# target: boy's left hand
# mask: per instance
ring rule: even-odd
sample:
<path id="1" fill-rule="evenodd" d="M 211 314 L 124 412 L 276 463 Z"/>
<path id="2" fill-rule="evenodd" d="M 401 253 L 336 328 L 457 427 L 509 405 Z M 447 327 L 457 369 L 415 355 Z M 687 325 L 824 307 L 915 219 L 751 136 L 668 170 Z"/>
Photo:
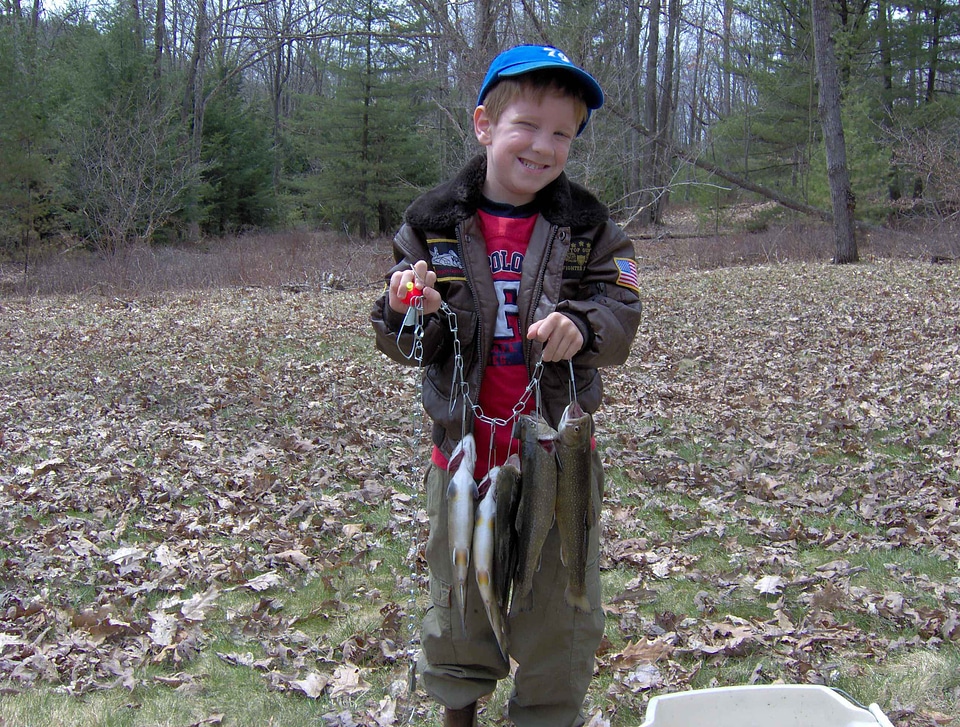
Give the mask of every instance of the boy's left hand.
<path id="1" fill-rule="evenodd" d="M 532 324 L 527 330 L 527 338 L 543 343 L 542 360 L 546 362 L 556 362 L 570 359 L 579 352 L 583 345 L 584 341 L 583 337 L 575 323 L 563 313 L 553 312 L 543 319 Z"/>

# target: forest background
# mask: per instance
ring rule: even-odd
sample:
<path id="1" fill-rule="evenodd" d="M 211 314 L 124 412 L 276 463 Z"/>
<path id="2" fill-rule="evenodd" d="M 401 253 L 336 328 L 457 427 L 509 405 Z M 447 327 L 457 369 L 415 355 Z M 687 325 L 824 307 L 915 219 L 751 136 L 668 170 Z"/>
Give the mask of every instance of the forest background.
<path id="1" fill-rule="evenodd" d="M 476 88 L 489 61 L 500 49 L 518 42 L 554 43 L 596 75 L 607 92 L 607 104 L 576 145 L 569 173 L 598 193 L 624 224 L 659 224 L 672 200 L 717 208 L 750 190 L 795 210 L 829 219 L 830 194 L 818 103 L 811 7 L 807 1 L 629 0 L 625 3 L 404 0 L 172 0 L 71 3 L 55 8 L 4 0 L 0 10 L 0 249 L 29 267 L 31 257 L 78 247 L 109 252 L 139 244 L 189 242 L 251 230 L 325 229 L 359 235 L 391 234 L 414 195 L 449 175 L 477 150 L 470 123 Z M 910 213 L 950 219 L 960 194 L 957 98 L 960 15 L 957 4 L 939 0 L 842 2 L 828 4 L 853 202 L 860 222 L 883 223 Z"/>
<path id="2" fill-rule="evenodd" d="M 389 239 L 410 199 L 477 152 L 469 121 L 481 75 L 497 50 L 520 41 L 555 43 L 600 79 L 608 99 L 577 144 L 568 171 L 601 195 L 634 238 L 643 274 L 644 319 L 628 363 L 605 375 L 606 397 L 597 422 L 609 467 L 602 562 L 607 634 L 587 703 L 591 727 L 637 727 L 653 695 L 690 688 L 784 682 L 827 685 L 880 705 L 898 727 L 954 727 L 960 714 L 960 427 L 960 265 L 931 265 L 960 257 L 955 221 L 960 175 L 957 98 L 960 9 L 957 2 L 637 2 L 284 0 L 265 2 L 174 0 L 50 6 L 0 1 L 0 726 L 314 725 L 379 727 L 436 722 L 437 705 L 406 682 L 427 592 L 419 453 L 427 452 L 412 368 L 404 373 L 373 349 L 368 314 L 391 260 Z M 821 113 L 838 112 L 864 265 L 831 265 L 824 223 L 835 209 Z M 839 94 L 832 110 L 820 98 L 813 8 L 826 13 Z M 505 724 L 506 683 L 481 709 L 484 724 Z M 720 235 L 746 204 L 736 235 Z M 700 240 L 676 235 L 678 216 Z"/>

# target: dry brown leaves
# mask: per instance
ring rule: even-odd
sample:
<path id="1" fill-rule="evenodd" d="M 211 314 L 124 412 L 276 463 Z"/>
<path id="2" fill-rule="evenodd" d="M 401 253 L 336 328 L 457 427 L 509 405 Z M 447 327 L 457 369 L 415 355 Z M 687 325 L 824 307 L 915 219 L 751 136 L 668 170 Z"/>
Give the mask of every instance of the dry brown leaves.
<path id="1" fill-rule="evenodd" d="M 306 696 L 363 694 L 373 669 L 397 669 L 410 573 L 397 575 L 396 592 L 367 599 L 382 605 L 379 627 L 338 644 L 303 640 L 296 620 L 274 606 L 271 588 L 327 578 L 342 570 L 375 567 L 384 540 L 423 541 L 424 517 L 415 492 L 426 453 L 412 374 L 375 353 L 366 317 L 374 288 L 350 292 L 245 289 L 144 298 L 65 297 L 0 300 L 0 690 L 12 694 L 39 682 L 57 684 L 68 693 L 137 685 L 147 664 L 165 664 L 169 688 L 190 691 L 197 683 L 183 668 L 211 643 L 210 619 L 232 620 L 238 632 L 262 645 L 262 656 L 219 655 L 260 672 L 271 688 Z M 608 462 L 632 483 L 633 493 L 611 490 L 605 515 L 605 566 L 636 570 L 636 578 L 607 608 L 629 646 L 600 653 L 600 668 L 616 676 L 612 690 L 641 696 L 690 684 L 696 661 L 771 652 L 798 681 L 820 681 L 843 654 L 874 655 L 960 639 L 960 580 L 933 581 L 904 570 L 896 577 L 936 596 L 939 608 L 918 607 L 901 593 L 851 586 L 850 552 L 916 547 L 952 563 L 960 562 L 960 411 L 960 270 L 954 267 L 874 263 L 851 267 L 789 266 L 646 275 L 644 323 L 628 365 L 607 373 L 607 401 L 597 420 Z M 656 600 L 658 583 L 669 576 L 708 581 L 697 614 L 642 616 L 641 606 Z M 639 493 L 645 501 L 681 492 L 694 506 L 666 508 L 677 525 L 671 537 L 632 533 L 642 514 L 627 496 Z M 836 602 L 853 611 L 882 615 L 918 634 L 898 643 L 831 618 Z M 703 572 L 685 546 L 702 537 L 714 538 L 739 568 L 728 573 Z M 367 704 L 363 714 L 330 715 L 330 724 L 394 725 L 398 707 L 393 695 Z M 735 618 L 723 610 L 723 593 L 755 592 L 770 602 L 769 618 Z M 834 551 L 836 561 L 811 570 L 797 556 L 806 543 Z M 223 598 L 237 589 L 255 596 L 253 608 L 231 614 Z M 808 606 L 808 618 L 796 623 L 778 601 L 788 592 Z M 725 536 L 732 518 L 757 535 L 751 548 Z M 389 502 L 389 523 L 372 527 L 366 513 Z M 316 606 L 317 615 L 342 611 L 347 593 Z"/>
<path id="2" fill-rule="evenodd" d="M 5 382 L 0 397 L 0 579 L 0 685 L 12 693 L 38 681 L 51 682 L 72 693 L 137 684 L 137 668 L 160 662 L 178 670 L 209 642 L 208 620 L 225 592 L 238 589 L 259 593 L 365 563 L 381 537 L 401 538 L 423 526 L 414 501 L 394 486 L 414 487 L 420 458 L 412 456 L 412 379 L 371 350 L 365 307 L 346 294 L 296 294 L 254 289 L 149 299 L 62 298 L 4 301 L 0 338 Z M 242 631 L 278 654 L 297 633 L 292 620 L 273 613 L 266 597 L 251 612 L 237 616 Z M 293 688 L 314 697 L 324 687 L 333 693 L 349 693 L 358 687 L 332 671 L 324 686 L 305 672 L 302 679 L 276 677 L 277 688 Z M 396 515 L 382 532 L 370 532 L 361 516 L 366 508 L 391 502 Z M 370 661 L 361 649 L 381 647 L 370 643 L 329 650 Z M 294 645 L 298 660 L 316 662 L 316 646 Z M 384 633 L 398 617 L 384 606 Z M 265 667 L 276 670 L 280 661 L 267 658 Z M 335 612 L 342 603 L 317 604 Z"/>
<path id="3" fill-rule="evenodd" d="M 774 656 L 789 681 L 829 684 L 832 674 L 862 660 L 880 664 L 892 653 L 960 641 L 960 579 L 955 575 L 960 556 L 960 276 L 957 269 L 926 265 L 880 263 L 853 267 L 797 266 L 731 269 L 710 273 L 655 276 L 646 290 L 647 314 L 629 363 L 614 374 L 598 427 L 610 434 L 608 460 L 627 471 L 631 484 L 608 495 L 606 567 L 634 567 L 639 577 L 609 606 L 623 633 L 634 638 L 627 651 L 605 656 L 606 665 L 622 674 L 620 692 L 684 688 L 692 676 L 679 663 L 715 663 L 725 657 L 763 659 Z M 858 571 L 845 557 L 862 552 L 889 552 L 903 548 L 942 560 L 955 574 L 940 581 L 890 562 L 889 581 L 929 597 L 923 606 L 894 587 L 884 590 L 850 583 Z M 669 578 L 704 583 L 694 615 L 660 614 L 652 621 L 639 615 L 638 604 L 656 602 L 660 583 Z M 620 502 L 638 497 L 656 506 L 663 497 L 666 517 L 677 525 L 672 534 L 617 539 L 625 525 L 634 525 L 644 512 Z M 734 566 L 728 573 L 705 572 L 688 544 L 703 538 L 714 540 Z M 770 608 L 769 618 L 738 619 L 725 612 L 726 602 L 754 591 Z M 833 616 L 837 612 L 882 617 L 894 635 L 865 631 Z M 812 550 L 837 553 L 834 561 L 812 566 L 801 554 Z M 929 716 L 903 710 L 901 724 L 930 725 Z M 733 526 L 756 537 L 752 547 L 727 532 Z M 788 614 L 788 605 L 806 616 L 794 622 Z M 633 654 L 639 652 L 642 673 L 635 672 Z M 756 671 L 750 681 L 775 679 Z M 689 507 L 663 495 L 682 495 Z"/>

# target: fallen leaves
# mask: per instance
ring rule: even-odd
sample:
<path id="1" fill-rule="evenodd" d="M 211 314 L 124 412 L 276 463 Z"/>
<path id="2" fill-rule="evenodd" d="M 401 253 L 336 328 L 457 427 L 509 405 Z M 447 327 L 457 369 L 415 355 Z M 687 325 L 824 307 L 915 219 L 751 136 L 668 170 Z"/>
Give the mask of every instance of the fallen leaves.
<path id="1" fill-rule="evenodd" d="M 412 375 L 375 353 L 366 317 L 373 291 L 297 293 L 263 289 L 192 292 L 128 300 L 94 297 L 3 299 L 0 340 L 5 375 L 0 403 L 0 690 L 13 694 L 39 683 L 60 685 L 71 694 L 157 683 L 185 692 L 203 689 L 204 675 L 189 673 L 199 654 L 213 651 L 224 664 L 253 671 L 266 687 L 306 700 L 329 700 L 324 724 L 392 726 L 418 708 L 385 687 L 404 678 L 405 660 L 415 645 L 413 600 L 423 596 L 426 517 L 418 490 L 428 449 Z M 605 372 L 606 401 L 597 416 L 598 440 L 613 474 L 605 505 L 602 567 L 626 584 L 607 602 L 608 630 L 623 645 L 600 653 L 597 669 L 609 677 L 605 693 L 593 694 L 592 725 L 607 725 L 618 710 L 638 709 L 653 692 L 687 688 L 707 665 L 745 659 L 751 680 L 827 681 L 836 664 L 960 641 L 960 581 L 918 571 L 892 556 L 882 585 L 850 563 L 856 554 L 916 551 L 950 564 L 960 562 L 960 400 L 960 276 L 956 268 L 898 263 L 838 267 L 798 265 L 649 275 L 644 284 L 645 318 L 628 364 Z M 324 584 L 324 600 L 292 614 L 284 596 L 309 583 Z M 673 583 L 694 584 L 689 609 L 662 606 Z M 811 548 L 832 554 L 814 563 L 803 557 Z M 219 627 L 235 648 L 211 644 Z M 219 710 L 197 724 L 227 723 Z M 346 628 L 347 616 L 363 611 L 363 623 Z M 401 564 L 386 554 L 400 543 Z M 663 525 L 642 527 L 653 512 Z M 733 616 L 733 602 L 752 606 Z M 861 628 L 865 618 L 886 628 Z"/>

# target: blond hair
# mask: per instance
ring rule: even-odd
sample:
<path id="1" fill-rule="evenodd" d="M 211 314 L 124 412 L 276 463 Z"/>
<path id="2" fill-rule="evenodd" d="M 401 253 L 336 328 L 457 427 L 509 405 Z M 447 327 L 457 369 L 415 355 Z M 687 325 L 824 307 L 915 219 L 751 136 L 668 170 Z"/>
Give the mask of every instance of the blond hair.
<path id="1" fill-rule="evenodd" d="M 578 128 L 585 122 L 588 116 L 588 108 L 581 83 L 574 76 L 546 69 L 527 73 L 514 77 L 502 77 L 484 97 L 482 103 L 487 115 L 495 123 L 509 104 L 523 96 L 528 96 L 538 103 L 547 95 L 554 95 L 570 98 L 574 103 Z"/>

